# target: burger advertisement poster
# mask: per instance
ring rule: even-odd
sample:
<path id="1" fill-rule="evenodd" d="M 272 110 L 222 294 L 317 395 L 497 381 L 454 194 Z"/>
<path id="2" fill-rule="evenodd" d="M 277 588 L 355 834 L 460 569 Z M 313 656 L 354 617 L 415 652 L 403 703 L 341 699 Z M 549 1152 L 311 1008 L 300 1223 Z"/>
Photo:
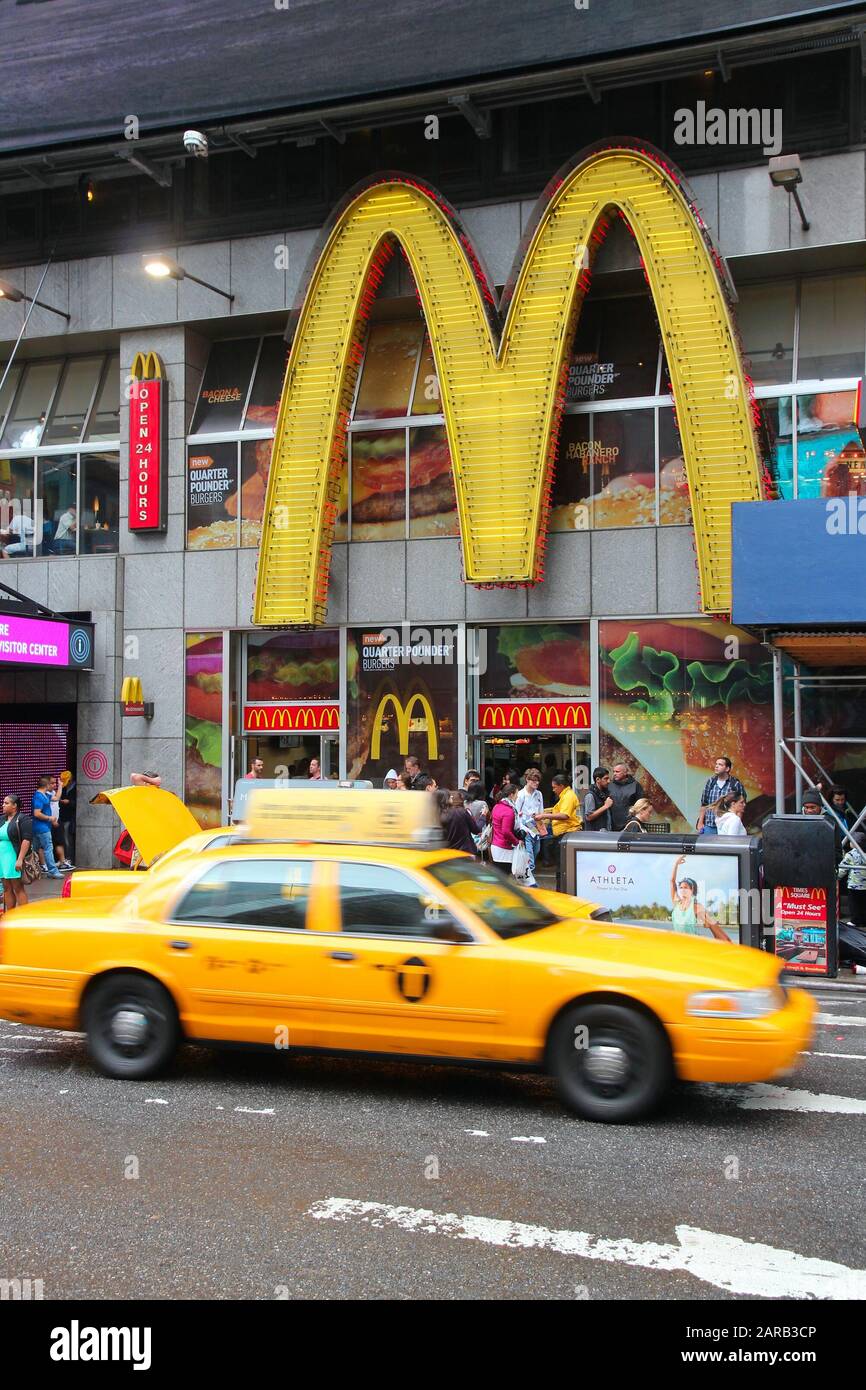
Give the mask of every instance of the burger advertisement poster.
<path id="1" fill-rule="evenodd" d="M 489 627 L 481 630 L 478 655 L 479 695 L 482 700 L 523 699 L 588 699 L 590 695 L 590 635 L 588 623 L 520 624 Z"/>
<path id="2" fill-rule="evenodd" d="M 339 634 L 337 630 L 322 629 L 313 631 L 249 634 L 247 641 L 247 673 L 246 696 L 248 704 L 278 702 L 339 702 Z"/>
<path id="3" fill-rule="evenodd" d="M 679 854 L 676 848 L 663 852 L 631 852 L 621 855 L 616 852 L 581 848 L 575 855 L 576 893 L 610 911 L 613 922 L 736 943 L 740 943 L 739 892 L 739 856 L 732 855 Z"/>
<path id="4" fill-rule="evenodd" d="M 427 628 L 408 623 L 387 627 L 349 628 L 347 637 L 347 765 L 350 779 L 368 779 L 379 785 L 390 768 L 401 772 L 406 755 L 417 756 L 422 770 L 433 775 L 441 788 L 457 786 L 457 710 L 458 636 L 455 628 Z"/>
<path id="5" fill-rule="evenodd" d="M 186 635 L 185 729 L 185 802 L 202 828 L 212 828 L 222 824 L 222 740 L 223 638 L 221 632 Z"/>

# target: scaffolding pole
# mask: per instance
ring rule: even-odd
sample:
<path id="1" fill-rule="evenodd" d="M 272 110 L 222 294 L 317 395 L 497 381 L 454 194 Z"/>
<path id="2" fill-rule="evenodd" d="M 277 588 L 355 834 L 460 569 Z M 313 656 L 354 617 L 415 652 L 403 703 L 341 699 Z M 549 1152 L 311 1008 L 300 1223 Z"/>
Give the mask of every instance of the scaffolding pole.
<path id="1" fill-rule="evenodd" d="M 795 806 L 799 807 L 802 802 L 803 786 L 803 779 L 799 766 L 803 762 L 802 739 L 802 706 L 801 683 L 801 668 L 799 663 L 794 663 L 793 690 L 794 744 L 797 761 L 795 777 Z"/>
<path id="2" fill-rule="evenodd" d="M 784 747 L 784 711 L 782 653 L 778 647 L 772 646 L 774 722 L 776 737 L 775 742 L 775 789 L 776 813 L 782 815 L 785 811 L 785 801 L 784 778 L 785 774 Z"/>

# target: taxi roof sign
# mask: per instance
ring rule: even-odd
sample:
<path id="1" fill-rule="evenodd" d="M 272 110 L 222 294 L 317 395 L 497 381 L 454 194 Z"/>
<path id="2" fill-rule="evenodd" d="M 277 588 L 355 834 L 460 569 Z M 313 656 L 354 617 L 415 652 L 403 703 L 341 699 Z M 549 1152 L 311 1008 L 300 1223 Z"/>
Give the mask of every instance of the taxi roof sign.
<path id="1" fill-rule="evenodd" d="M 419 792 L 403 794 L 380 790 L 352 790 L 335 787 L 323 788 L 320 783 L 317 788 L 254 788 L 249 792 L 245 829 L 252 839 L 311 841 L 318 843 L 369 844 L 420 847 L 439 847 L 444 839 L 436 801 L 430 794 Z"/>

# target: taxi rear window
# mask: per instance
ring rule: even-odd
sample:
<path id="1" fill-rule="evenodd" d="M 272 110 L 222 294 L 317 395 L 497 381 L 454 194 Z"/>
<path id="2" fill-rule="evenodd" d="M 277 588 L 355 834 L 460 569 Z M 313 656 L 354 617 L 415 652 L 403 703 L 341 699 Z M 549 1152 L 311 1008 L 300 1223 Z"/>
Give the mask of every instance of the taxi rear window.
<path id="1" fill-rule="evenodd" d="M 305 929 L 312 870 L 312 863 L 295 860 L 244 860 L 226 862 L 210 868 L 178 903 L 172 920 L 280 930 Z"/>
<path id="2" fill-rule="evenodd" d="M 444 887 L 466 908 L 473 912 L 492 930 L 503 938 L 515 937 L 553 925 L 558 919 L 529 893 L 507 879 L 501 872 L 465 857 L 426 866 L 426 872 Z"/>

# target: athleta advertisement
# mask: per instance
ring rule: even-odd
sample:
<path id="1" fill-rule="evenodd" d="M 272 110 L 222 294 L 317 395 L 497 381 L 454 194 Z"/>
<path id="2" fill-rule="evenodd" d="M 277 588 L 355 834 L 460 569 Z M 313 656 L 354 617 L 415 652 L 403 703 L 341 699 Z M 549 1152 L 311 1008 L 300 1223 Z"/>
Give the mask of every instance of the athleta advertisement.
<path id="1" fill-rule="evenodd" d="M 576 896 L 593 901 L 610 912 L 614 922 L 740 944 L 739 887 L 739 856 L 690 854 L 686 856 L 671 852 L 643 853 L 581 850 L 575 854 Z"/>
<path id="2" fill-rule="evenodd" d="M 350 779 L 369 779 L 379 786 L 388 770 L 402 771 L 405 757 L 410 753 L 417 757 L 422 771 L 433 775 L 440 787 L 453 788 L 457 785 L 457 757 L 456 750 L 458 653 L 456 628 L 421 628 L 407 623 L 386 628 L 353 628 L 347 634 L 347 770 Z"/>

